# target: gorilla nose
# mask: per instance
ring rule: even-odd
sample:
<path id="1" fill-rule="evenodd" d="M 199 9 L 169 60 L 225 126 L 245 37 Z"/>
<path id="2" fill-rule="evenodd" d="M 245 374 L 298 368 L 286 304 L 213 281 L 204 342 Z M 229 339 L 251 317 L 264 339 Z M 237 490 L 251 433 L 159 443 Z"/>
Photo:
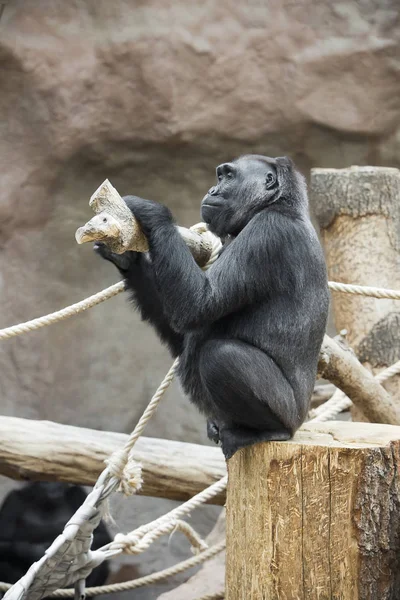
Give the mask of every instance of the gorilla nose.
<path id="1" fill-rule="evenodd" d="M 213 186 L 212 189 L 211 187 L 208 193 L 211 196 L 213 196 L 217 194 L 218 193 L 218 189 L 217 186 Z"/>

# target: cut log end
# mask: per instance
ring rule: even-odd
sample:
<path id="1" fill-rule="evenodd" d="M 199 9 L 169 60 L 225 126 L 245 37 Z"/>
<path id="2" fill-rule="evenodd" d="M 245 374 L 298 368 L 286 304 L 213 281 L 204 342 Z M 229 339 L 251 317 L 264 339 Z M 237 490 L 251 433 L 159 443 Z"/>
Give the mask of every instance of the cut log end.
<path id="1" fill-rule="evenodd" d="M 107 244 L 111 251 L 117 254 L 121 254 L 127 251 L 147 252 L 149 248 L 147 240 L 140 228 L 138 223 L 115 188 L 111 184 L 108 180 L 105 180 L 91 197 L 89 203 L 90 207 L 96 212 L 95 216 L 83 226 L 76 231 L 75 237 L 78 244 L 96 241 L 101 241 Z"/>

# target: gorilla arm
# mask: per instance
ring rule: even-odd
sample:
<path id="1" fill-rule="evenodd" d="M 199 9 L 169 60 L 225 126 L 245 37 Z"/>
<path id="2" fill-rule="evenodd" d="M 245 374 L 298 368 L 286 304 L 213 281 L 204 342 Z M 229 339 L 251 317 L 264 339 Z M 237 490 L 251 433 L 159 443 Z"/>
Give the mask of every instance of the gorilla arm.
<path id="1" fill-rule="evenodd" d="M 156 285 L 153 266 L 148 256 L 144 253 L 131 251 L 120 254 L 112 252 L 105 243 L 97 242 L 94 247 L 95 252 L 104 259 L 114 264 L 118 269 L 125 282 L 125 287 L 139 311 L 143 320 L 148 322 L 153 326 L 162 342 L 166 343 L 173 357 L 177 357 L 181 354 L 183 346 L 183 336 L 172 328 L 168 315 L 164 314 L 162 300 Z"/>
<path id="2" fill-rule="evenodd" d="M 182 332 L 212 322 L 245 306 L 265 297 L 272 283 L 272 275 L 278 270 L 269 267 L 276 262 L 278 249 L 281 256 L 283 252 L 278 243 L 280 232 L 275 221 L 285 218 L 276 213 L 271 217 L 264 214 L 256 215 L 227 248 L 209 271 L 205 273 L 196 265 L 187 247 L 175 227 L 170 211 L 163 205 L 133 196 L 129 196 L 124 199 L 139 222 L 148 240 L 154 276 L 161 299 L 164 313 L 168 315 L 175 330 Z M 289 274 L 287 269 L 279 276 L 287 278 Z M 259 268 L 268 265 L 261 273 Z"/>

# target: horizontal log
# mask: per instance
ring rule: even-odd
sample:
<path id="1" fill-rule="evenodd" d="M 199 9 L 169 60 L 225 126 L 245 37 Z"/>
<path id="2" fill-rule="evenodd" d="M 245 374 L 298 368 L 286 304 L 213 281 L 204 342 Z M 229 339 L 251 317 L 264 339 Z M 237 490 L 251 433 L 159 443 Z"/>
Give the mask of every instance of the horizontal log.
<path id="1" fill-rule="evenodd" d="M 19 480 L 53 480 L 92 486 L 105 466 L 104 461 L 112 452 L 123 447 L 128 438 L 126 434 L 95 430 L 59 424 L 47 421 L 37 421 L 11 417 L 0 417 L 0 474 Z M 136 444 L 133 453 L 133 458 L 142 464 L 143 472 L 143 485 L 139 493 L 148 496 L 162 497 L 175 500 L 186 500 L 221 478 L 226 474 L 225 462 L 220 448 L 160 439 L 141 437 Z M 225 493 L 213 498 L 210 503 L 223 504 L 225 500 Z"/>
<path id="2" fill-rule="evenodd" d="M 40 421 L 11 417 L 0 417 L 0 474 L 21 481 L 58 481 L 93 486 L 104 467 L 104 461 L 112 452 L 123 447 L 128 438 L 126 434 L 82 428 L 45 421 Z M 154 438 L 141 437 L 135 445 L 133 456 L 143 467 L 143 486 L 138 494 L 184 501 L 226 475 L 226 465 L 220 448 Z M 360 424 L 327 422 L 327 423 L 305 423 L 292 440 L 281 444 L 287 445 L 308 444 L 324 447 L 336 442 L 346 443 L 354 437 L 359 444 L 365 431 Z M 398 429 L 378 425 L 372 426 L 375 435 L 384 437 Z M 223 492 L 209 503 L 223 505 L 226 499 Z"/>

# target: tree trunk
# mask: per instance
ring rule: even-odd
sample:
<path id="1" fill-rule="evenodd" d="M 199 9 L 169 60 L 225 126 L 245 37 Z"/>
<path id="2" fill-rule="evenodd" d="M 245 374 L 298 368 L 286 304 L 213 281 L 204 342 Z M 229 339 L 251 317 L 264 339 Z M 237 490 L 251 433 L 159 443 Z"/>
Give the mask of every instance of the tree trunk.
<path id="1" fill-rule="evenodd" d="M 372 167 L 351 167 L 347 169 L 313 169 L 311 177 L 311 196 L 315 213 L 321 227 L 330 279 L 345 283 L 400 289 L 400 170 L 392 168 Z M 338 331 L 344 329 L 348 331 L 348 341 L 363 364 L 377 372 L 400 359 L 400 301 L 370 298 L 345 293 L 333 292 L 334 319 Z M 400 403 L 400 375 L 385 382 L 385 386 Z"/>
<path id="2" fill-rule="evenodd" d="M 261 444 L 237 452 L 228 463 L 229 481 L 227 496 L 227 519 L 226 600 L 398 600 L 400 596 L 400 427 L 377 424 L 332 422 L 321 424 L 306 424 L 293 441 Z"/>

